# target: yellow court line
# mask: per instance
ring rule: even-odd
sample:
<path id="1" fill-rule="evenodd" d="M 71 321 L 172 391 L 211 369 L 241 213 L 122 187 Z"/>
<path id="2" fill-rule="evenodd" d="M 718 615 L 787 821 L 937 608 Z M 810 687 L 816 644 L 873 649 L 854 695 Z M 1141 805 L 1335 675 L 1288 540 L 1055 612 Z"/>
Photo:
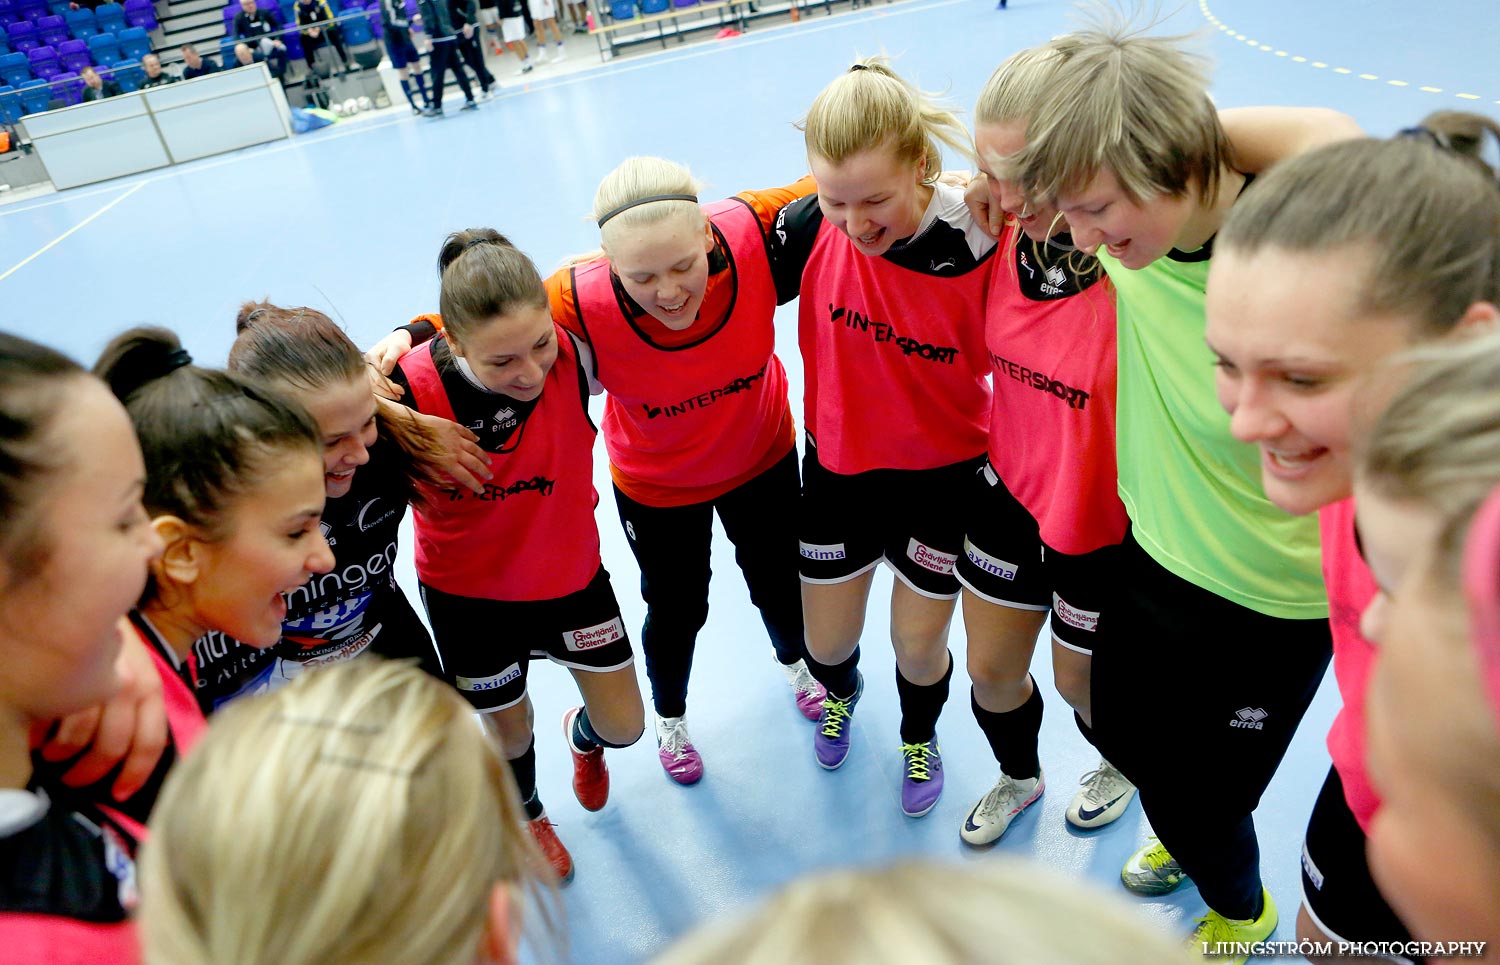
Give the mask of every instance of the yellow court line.
<path id="1" fill-rule="evenodd" d="M 1288 57 L 1289 53 L 1284 50 L 1274 50 L 1272 45 L 1261 44 L 1258 40 L 1248 38 L 1245 34 L 1238 32 L 1215 15 L 1209 5 L 1208 0 L 1199 0 L 1198 4 L 1200 11 L 1207 21 L 1235 39 L 1244 41 L 1247 46 L 1255 47 L 1264 52 L 1273 52 L 1276 57 Z M 1319 61 L 1309 62 L 1307 58 L 1299 55 L 1290 55 L 1290 59 L 1296 63 L 1309 63 L 1313 68 L 1322 69 L 1327 68 L 1329 64 Z M 1455 97 L 1466 100 L 1480 100 L 1482 96 L 1469 93 L 1454 93 Z M 1426 85 L 1417 88 L 1425 93 L 1444 93 L 1442 88 Z M 1387 85 L 1397 87 L 1410 87 L 1411 83 L 1400 80 L 1386 80 Z M 1360 73 L 1358 78 L 1370 81 L 1380 80 L 1380 76 L 1369 73 Z M 1341 67 L 1333 68 L 1334 73 L 1347 75 L 1354 74 L 1353 70 Z M 1500 100 L 1496 100 L 1495 104 L 1500 105 Z"/>

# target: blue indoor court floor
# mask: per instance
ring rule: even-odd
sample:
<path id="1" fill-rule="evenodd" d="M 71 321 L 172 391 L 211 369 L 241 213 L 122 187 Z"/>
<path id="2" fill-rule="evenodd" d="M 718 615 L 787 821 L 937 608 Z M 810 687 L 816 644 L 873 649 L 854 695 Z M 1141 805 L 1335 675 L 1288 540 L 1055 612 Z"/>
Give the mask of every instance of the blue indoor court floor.
<path id="1" fill-rule="evenodd" d="M 968 110 L 989 72 L 1008 54 L 1073 28 L 1069 2 L 1015 0 L 999 12 L 992 0 L 907 0 L 750 32 L 738 38 L 629 57 L 548 81 L 514 87 L 479 111 L 433 122 L 395 114 L 148 175 L 0 206 L 0 328 L 30 333 L 89 363 L 112 334 L 134 323 L 162 324 L 178 331 L 199 361 L 223 364 L 240 301 L 261 298 L 324 309 L 365 345 L 416 314 L 437 309 L 436 252 L 446 232 L 478 224 L 498 227 L 548 271 L 567 256 L 598 247 L 588 214 L 597 180 L 627 154 L 660 154 L 686 163 L 708 184 L 704 200 L 791 181 L 807 171 L 796 122 L 818 90 L 858 56 L 886 51 L 906 76 Z M 898 716 L 888 632 L 889 573 L 878 576 L 865 634 L 866 694 L 855 716 L 855 748 L 842 770 L 824 773 L 811 755 L 812 725 L 798 714 L 720 533 L 710 620 L 700 639 L 689 717 L 708 772 L 695 788 L 676 787 L 660 771 L 652 738 L 610 756 L 613 796 L 601 813 L 584 812 L 573 798 L 558 717 L 578 700 L 569 675 L 547 664 L 533 672 L 541 794 L 577 864 L 577 879 L 564 893 L 571 960 L 583 963 L 637 962 L 710 915 L 746 906 L 802 872 L 917 855 L 981 863 L 1000 853 L 1026 856 L 1119 893 L 1118 868 L 1148 833 L 1138 807 L 1096 834 L 1077 833 L 1062 818 L 1079 776 L 1097 762 L 1051 687 L 1044 647 L 1035 670 L 1047 702 L 1041 754 L 1052 788 L 992 850 L 972 851 L 957 836 L 965 812 L 994 780 L 996 765 L 968 709 L 961 620 L 950 642 L 959 668 L 939 731 L 946 763 L 945 797 L 926 818 L 910 820 L 899 812 Z M 1384 136 L 1441 107 L 1500 113 L 1500 16 L 1491 0 L 1343 0 L 1200 0 L 1168 8 L 1165 31 L 1194 32 L 1214 62 L 1213 94 L 1221 105 L 1330 105 Z M 1277 938 L 1294 938 L 1299 850 L 1307 815 L 1329 764 L 1322 740 L 1337 703 L 1330 675 L 1257 815 L 1266 879 L 1282 912 Z M 604 557 L 634 636 L 643 617 L 635 566 L 616 521 L 601 445 L 596 463 Z M 1133 900 L 1143 917 L 1184 935 L 1203 906 L 1190 886 L 1165 899 Z M 802 391 L 794 307 L 786 307 L 778 345 L 797 399 Z M 1182 790 L 1212 800 L 1215 771 L 1205 762 L 1200 784 Z M 1146 712 L 1171 713 L 1170 695 L 1142 695 Z M 408 549 L 400 579 L 416 600 Z"/>

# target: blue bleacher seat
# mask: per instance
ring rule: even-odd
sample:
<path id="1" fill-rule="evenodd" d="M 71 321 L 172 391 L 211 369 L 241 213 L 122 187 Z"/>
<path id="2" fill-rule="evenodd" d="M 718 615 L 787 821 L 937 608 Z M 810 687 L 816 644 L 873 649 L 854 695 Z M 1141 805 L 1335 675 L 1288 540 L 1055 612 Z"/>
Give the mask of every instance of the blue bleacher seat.
<path id="1" fill-rule="evenodd" d="M 71 34 L 76 39 L 86 39 L 100 32 L 98 28 L 94 12 L 87 8 L 81 8 L 77 10 L 71 10 L 64 16 Z"/>
<path id="2" fill-rule="evenodd" d="M 361 15 L 351 17 L 340 22 L 344 35 L 345 43 L 350 46 L 359 46 L 373 42 L 373 35 L 367 17 Z M 362 9 L 358 12 L 363 13 Z"/>
<path id="3" fill-rule="evenodd" d="M 112 32 L 117 34 L 127 26 L 123 7 L 117 2 L 103 3 L 95 9 L 95 15 L 98 26 L 100 32 Z"/>
<path id="4" fill-rule="evenodd" d="M 122 92 L 130 92 L 138 90 L 144 79 L 144 72 L 138 61 L 130 60 L 122 60 L 114 65 L 111 72 L 114 80 L 118 83 L 121 88 Z"/>
<path id="5" fill-rule="evenodd" d="M 56 74 L 52 79 L 53 96 L 61 99 L 66 105 L 71 106 L 81 103 L 84 85 L 83 81 L 76 73 L 68 72 Z"/>
<path id="6" fill-rule="evenodd" d="M 7 26 L 20 20 L 20 15 L 15 7 L 14 0 L 0 0 L 0 28 Z"/>
<path id="7" fill-rule="evenodd" d="M 53 75 L 63 72 L 55 49 L 49 46 L 42 46 L 29 51 L 27 55 L 31 72 L 34 77 L 45 80 L 50 80 Z"/>
<path id="8" fill-rule="evenodd" d="M 116 34 L 122 58 L 139 60 L 152 51 L 150 41 L 145 30 L 137 27 L 125 27 Z"/>
<path id="9" fill-rule="evenodd" d="M 159 26 L 156 16 L 152 0 L 125 0 L 123 5 L 126 21 L 130 26 L 144 29 L 148 31 L 155 30 Z"/>
<path id="10" fill-rule="evenodd" d="M 116 40 L 113 34 L 96 34 L 88 38 L 87 43 L 91 58 L 96 65 L 109 66 L 123 59 Z"/>
<path id="11" fill-rule="evenodd" d="M 0 55 L 2 55 L 10 52 L 8 37 L 2 26 L 0 28 Z"/>
<path id="12" fill-rule="evenodd" d="M 15 7 L 23 20 L 30 20 L 34 22 L 44 16 L 48 15 L 47 0 L 17 0 Z"/>
<path id="13" fill-rule="evenodd" d="M 233 36 L 235 18 L 240 10 L 237 0 L 235 2 L 231 2 L 224 7 L 222 13 L 224 22 L 226 36 Z"/>
<path id="14" fill-rule="evenodd" d="M 27 58 L 25 53 L 18 52 L 0 55 L 0 82 L 13 87 L 17 87 L 25 81 L 32 79 Z"/>
<path id="15" fill-rule="evenodd" d="M 35 23 L 40 41 L 45 45 L 56 47 L 64 40 L 69 39 L 69 35 L 64 17 L 49 15 L 40 18 Z"/>
<path id="16" fill-rule="evenodd" d="M 52 96 L 51 90 L 44 80 L 29 80 L 17 86 L 17 90 L 22 103 L 22 111 L 26 114 L 35 113 L 47 110 Z"/>
<path id="17" fill-rule="evenodd" d="M 15 88 L 8 85 L 0 85 L 0 123 L 13 124 L 17 122 L 23 114 L 22 104 L 19 97 L 15 92 Z"/>
<path id="18" fill-rule="evenodd" d="M 71 6 L 71 0 L 48 0 L 48 9 L 51 14 L 65 17 Z"/>
<path id="19" fill-rule="evenodd" d="M 78 73 L 92 62 L 86 41 L 76 40 L 66 40 L 57 46 L 58 58 L 64 71 Z"/>
<path id="20" fill-rule="evenodd" d="M 659 13 L 667 10 L 669 4 L 669 0 L 641 0 L 641 9 L 643 14 L 648 14 Z"/>
<path id="21" fill-rule="evenodd" d="M 610 0 L 610 13 L 613 20 L 622 21 L 634 19 L 636 15 L 636 8 L 634 0 Z"/>
<path id="22" fill-rule="evenodd" d="M 9 45 L 13 51 L 24 52 L 34 49 L 41 45 L 33 24 L 28 21 L 20 21 L 10 25 L 6 28 L 9 39 Z"/>

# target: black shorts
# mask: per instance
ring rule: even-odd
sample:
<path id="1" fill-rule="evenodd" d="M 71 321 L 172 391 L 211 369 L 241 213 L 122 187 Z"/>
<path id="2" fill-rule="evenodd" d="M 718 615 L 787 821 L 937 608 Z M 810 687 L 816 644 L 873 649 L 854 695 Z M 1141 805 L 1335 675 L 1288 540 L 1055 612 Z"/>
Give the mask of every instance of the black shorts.
<path id="1" fill-rule="evenodd" d="M 409 30 L 387 27 L 384 42 L 394 68 L 398 70 L 413 64 L 420 70 L 420 56 L 414 45 Z"/>
<path id="2" fill-rule="evenodd" d="M 960 591 L 953 569 L 963 543 L 964 507 L 972 476 L 983 462 L 983 456 L 948 466 L 922 470 L 880 469 L 849 475 L 830 472 L 819 463 L 815 446 L 809 437 L 803 464 L 799 527 L 800 575 L 805 583 L 830 584 L 844 583 L 866 572 L 885 559 L 902 582 L 921 595 L 936 599 L 954 599 Z"/>
<path id="3" fill-rule="evenodd" d="M 561 598 L 535 601 L 500 601 L 451 595 L 422 584 L 421 591 L 446 677 L 479 712 L 492 712 L 513 706 L 525 697 L 528 662 L 541 657 L 570 668 L 603 673 L 631 666 L 634 655 L 607 572 L 602 566 L 584 589 Z"/>
<path id="4" fill-rule="evenodd" d="M 1317 926 L 1333 940 L 1356 942 L 1409 942 L 1412 937 L 1378 891 L 1370 872 L 1366 856 L 1366 836 L 1349 808 L 1337 770 L 1330 769 L 1309 820 L 1301 858 L 1303 900 Z M 1392 960 L 1404 962 L 1411 960 L 1399 957 Z"/>
<path id="5" fill-rule="evenodd" d="M 1094 653 L 1100 614 L 1105 610 L 1118 563 L 1118 546 L 1107 546 L 1083 555 L 1064 554 L 1042 543 L 1036 521 L 1029 511 L 1012 495 L 987 461 L 974 476 L 966 536 L 954 571 L 960 583 L 978 597 L 993 604 L 1021 610 L 1050 611 L 1051 635 L 1063 646 L 1085 655 Z"/>
<path id="6" fill-rule="evenodd" d="M 1233 762 L 1216 771 L 1214 782 L 1217 815 L 1251 814 L 1260 801 L 1322 679 L 1332 652 L 1328 619 L 1288 619 L 1260 613 L 1184 580 L 1161 565 L 1128 533 L 1119 550 L 1118 575 L 1108 611 L 1098 625 L 1101 642 L 1092 662 L 1093 731 L 1099 751 L 1141 789 L 1142 796 L 1180 794 L 1200 775 L 1204 760 Z M 1171 694 L 1169 711 L 1145 712 L 1142 704 L 1156 694 Z"/>

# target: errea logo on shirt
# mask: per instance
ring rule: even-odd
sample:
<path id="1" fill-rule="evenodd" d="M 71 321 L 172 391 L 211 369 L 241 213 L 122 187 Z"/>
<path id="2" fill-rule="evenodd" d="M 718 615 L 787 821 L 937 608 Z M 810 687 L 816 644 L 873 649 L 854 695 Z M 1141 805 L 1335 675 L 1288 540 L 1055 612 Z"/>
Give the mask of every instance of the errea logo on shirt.
<path id="1" fill-rule="evenodd" d="M 1229 720 L 1229 725 L 1233 728 L 1263 730 L 1263 721 L 1270 715 L 1264 709 L 1247 707 L 1236 711 L 1236 719 Z"/>

